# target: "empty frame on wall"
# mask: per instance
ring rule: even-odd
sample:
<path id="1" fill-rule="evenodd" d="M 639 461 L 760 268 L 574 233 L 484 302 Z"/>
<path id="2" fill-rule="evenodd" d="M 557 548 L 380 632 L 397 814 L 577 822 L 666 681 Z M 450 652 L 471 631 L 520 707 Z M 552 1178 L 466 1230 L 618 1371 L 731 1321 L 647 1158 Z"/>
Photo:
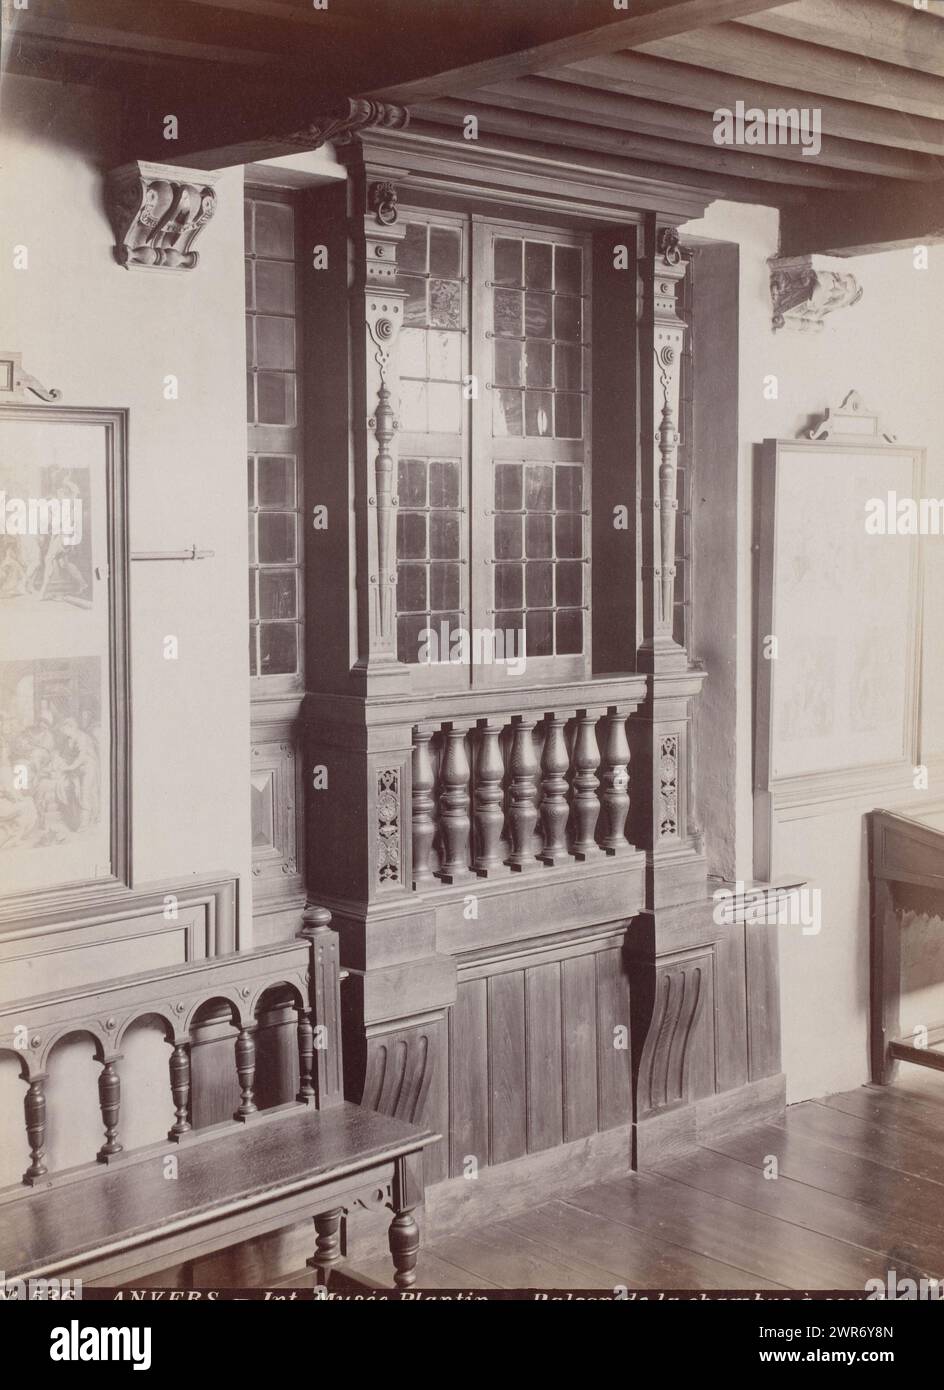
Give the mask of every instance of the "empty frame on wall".
<path id="1" fill-rule="evenodd" d="M 17 924 L 60 903 L 76 906 L 128 885 L 130 861 L 128 681 L 127 416 L 125 411 L 20 403 L 0 404 L 0 748 L 0 923 Z"/>
<path id="2" fill-rule="evenodd" d="M 914 519 L 923 492 L 924 449 L 899 444 L 881 431 L 876 417 L 853 391 L 806 439 L 764 441 L 759 494 L 757 627 L 756 631 L 755 872 L 766 879 L 779 872 L 771 841 L 775 812 L 832 799 L 843 792 L 880 790 L 912 770 L 917 760 L 917 712 L 920 652 L 920 537 Z"/>

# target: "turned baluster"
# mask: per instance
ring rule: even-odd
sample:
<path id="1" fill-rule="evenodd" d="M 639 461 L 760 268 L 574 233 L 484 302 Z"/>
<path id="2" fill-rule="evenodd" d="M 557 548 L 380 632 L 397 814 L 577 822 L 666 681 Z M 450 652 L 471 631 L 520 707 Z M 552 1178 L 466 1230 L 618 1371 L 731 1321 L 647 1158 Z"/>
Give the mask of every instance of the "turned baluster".
<path id="1" fill-rule="evenodd" d="M 469 795 L 470 767 L 465 745 L 465 728 L 451 723 L 444 726 L 445 744 L 440 772 L 442 791 L 440 798 L 440 819 L 443 847 L 443 861 L 438 875 L 444 883 L 455 883 L 470 876 L 468 859 L 471 824 L 469 813 L 470 803 Z"/>
<path id="2" fill-rule="evenodd" d="M 45 1161 L 46 1125 L 45 1073 L 39 1073 L 30 1078 L 28 1090 L 24 1099 L 25 1118 L 27 1135 L 30 1148 L 30 1162 L 22 1181 L 29 1186 L 46 1175 L 48 1171 Z"/>
<path id="3" fill-rule="evenodd" d="M 535 780 L 538 769 L 532 739 L 534 721 L 517 715 L 513 721 L 513 738 L 509 764 L 510 777 L 508 817 L 511 831 L 512 851 L 506 862 L 514 871 L 523 871 L 535 866 L 537 861 L 534 855 L 532 840 L 537 818 L 537 793 Z"/>
<path id="4" fill-rule="evenodd" d="M 595 837 L 596 827 L 600 812 L 600 804 L 597 793 L 600 784 L 596 773 L 601 761 L 596 732 L 596 716 L 581 709 L 578 713 L 573 759 L 575 774 L 573 781 L 573 810 L 574 840 L 572 851 L 576 859 L 584 861 L 600 853 Z"/>
<path id="5" fill-rule="evenodd" d="M 435 800 L 433 794 L 435 776 L 430 750 L 431 730 L 415 728 L 412 756 L 412 828 L 413 850 L 413 889 L 433 881 L 434 876 L 430 864 L 430 855 L 435 833 Z"/>
<path id="6" fill-rule="evenodd" d="M 258 1111 L 254 1099 L 255 1048 L 254 1029 L 243 1027 L 239 1032 L 235 1046 L 236 1066 L 240 1089 L 240 1103 L 234 1117 L 238 1120 L 244 1120 Z"/>
<path id="7" fill-rule="evenodd" d="M 117 1139 L 120 1108 L 120 1079 L 116 1069 L 115 1059 L 109 1059 L 104 1062 L 98 1081 L 99 1096 L 102 1119 L 105 1130 L 105 1142 L 97 1154 L 98 1161 L 105 1163 L 122 1151 L 122 1145 Z"/>
<path id="8" fill-rule="evenodd" d="M 612 708 L 607 715 L 607 726 L 603 754 L 603 773 L 601 797 L 603 809 L 604 833 L 601 843 L 607 854 L 612 855 L 628 851 L 629 845 L 625 835 L 625 825 L 630 806 L 628 768 L 630 752 L 625 725 L 625 716 Z"/>
<path id="9" fill-rule="evenodd" d="M 168 1134 L 170 1140 L 177 1141 L 192 1128 L 188 1117 L 190 1096 L 191 1075 L 189 1050 L 185 1044 L 174 1044 L 169 1063 L 171 1092 L 175 1108 L 175 1121 Z"/>
<path id="10" fill-rule="evenodd" d="M 298 1102 L 308 1103 L 316 1098 L 316 1092 L 312 1081 L 314 1049 L 313 1042 L 313 1029 L 308 1016 L 304 1009 L 300 1007 L 297 1010 L 297 1044 L 298 1048 L 300 1085 L 296 1098 Z"/>
<path id="11" fill-rule="evenodd" d="M 487 720 L 480 722 L 478 729 L 478 746 L 475 767 L 474 810 L 475 841 L 476 853 L 473 867 L 478 876 L 487 877 L 505 868 L 500 843 L 504 824 L 502 782 L 504 767 L 500 744 L 501 726 Z"/>
<path id="12" fill-rule="evenodd" d="M 569 808 L 566 798 L 568 787 L 566 775 L 570 762 L 564 731 L 566 720 L 553 713 L 547 713 L 545 721 L 545 737 L 541 764 L 542 778 L 542 795 L 540 810 L 543 835 L 543 849 L 539 857 L 544 864 L 552 866 L 570 862 L 571 856 L 567 848 L 566 829 L 569 817 Z"/>

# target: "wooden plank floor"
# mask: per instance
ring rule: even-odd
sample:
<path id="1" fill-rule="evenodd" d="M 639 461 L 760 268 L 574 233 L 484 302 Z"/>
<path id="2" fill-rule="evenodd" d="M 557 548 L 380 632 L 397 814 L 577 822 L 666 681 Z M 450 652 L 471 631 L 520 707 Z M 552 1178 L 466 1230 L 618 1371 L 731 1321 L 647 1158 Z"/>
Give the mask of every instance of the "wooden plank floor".
<path id="1" fill-rule="evenodd" d="M 869 1087 L 789 1108 L 781 1123 L 738 1132 L 652 1171 L 585 1188 L 468 1233 L 434 1241 L 420 1254 L 418 1288 L 611 1288 L 616 1284 L 649 1289 L 860 1289 L 871 1277 L 944 1277 L 944 1077 L 903 1066 L 901 1082 L 890 1088 Z M 387 1260 L 358 1265 L 357 1276 L 381 1287 L 391 1287 Z M 283 1279 L 285 1285 L 309 1283 L 310 1274 Z"/>

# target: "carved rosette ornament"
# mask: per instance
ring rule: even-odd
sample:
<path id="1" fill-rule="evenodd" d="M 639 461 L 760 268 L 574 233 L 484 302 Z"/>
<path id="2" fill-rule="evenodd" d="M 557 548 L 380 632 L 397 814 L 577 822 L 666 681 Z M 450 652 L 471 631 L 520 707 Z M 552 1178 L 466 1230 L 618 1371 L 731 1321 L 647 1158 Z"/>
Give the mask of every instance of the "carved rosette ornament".
<path id="1" fill-rule="evenodd" d="M 136 161 L 113 171 L 108 176 L 106 194 L 108 213 L 116 238 L 114 253 L 117 261 L 126 268 L 193 270 L 200 257 L 193 248 L 197 237 L 213 216 L 216 205 L 215 183 L 219 174 Z"/>
<path id="2" fill-rule="evenodd" d="M 786 327 L 801 332 L 821 332 L 827 315 L 839 309 L 854 306 L 862 297 L 863 291 L 852 273 L 827 268 L 817 262 L 818 258 L 808 255 L 791 258 L 774 258 L 770 260 L 770 288 L 772 307 L 772 326 L 775 331 Z"/>

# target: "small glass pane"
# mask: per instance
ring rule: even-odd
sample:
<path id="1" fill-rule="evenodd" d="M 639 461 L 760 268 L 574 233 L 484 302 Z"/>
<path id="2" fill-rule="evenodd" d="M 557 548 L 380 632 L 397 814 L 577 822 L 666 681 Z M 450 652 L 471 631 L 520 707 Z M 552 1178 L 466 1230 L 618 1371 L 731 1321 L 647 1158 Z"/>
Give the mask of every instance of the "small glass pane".
<path id="1" fill-rule="evenodd" d="M 455 333 L 430 331 L 427 335 L 429 377 L 458 382 L 461 377 L 461 337 Z"/>
<path id="2" fill-rule="evenodd" d="M 460 272 L 460 234 L 458 230 L 431 225 L 430 230 L 429 268 L 432 274 L 447 277 L 457 277 Z"/>
<path id="3" fill-rule="evenodd" d="M 549 557 L 553 554 L 552 517 L 548 515 L 537 514 L 526 516 L 526 555 L 532 558 Z"/>
<path id="4" fill-rule="evenodd" d="M 253 289 L 253 262 L 248 259 L 245 262 L 245 286 L 246 308 L 250 309 L 254 306 Z"/>
<path id="5" fill-rule="evenodd" d="M 516 239 L 496 238 L 494 245 L 494 282 L 499 285 L 519 286 L 523 283 L 522 276 L 522 242 Z"/>
<path id="6" fill-rule="evenodd" d="M 548 338 L 552 336 L 552 298 L 550 294 L 531 292 L 525 294 L 525 315 L 526 333 L 528 337 Z"/>
<path id="7" fill-rule="evenodd" d="M 494 330 L 496 334 L 508 336 L 522 336 L 522 293 L 504 289 L 497 289 L 494 293 Z"/>
<path id="8" fill-rule="evenodd" d="M 556 471 L 556 506 L 558 510 L 578 511 L 582 508 L 583 486 L 583 471 L 579 466 L 557 466 Z"/>
<path id="9" fill-rule="evenodd" d="M 522 393 L 517 390 L 498 389 L 494 391 L 493 431 L 496 436 L 521 436 L 523 424 L 522 411 Z"/>
<path id="10" fill-rule="evenodd" d="M 255 489 L 255 474 L 254 459 L 250 456 L 247 460 L 248 488 L 248 506 L 254 505 Z"/>
<path id="11" fill-rule="evenodd" d="M 426 461 L 421 459 L 401 458 L 398 464 L 398 499 L 401 508 L 422 507 L 426 506 Z"/>
<path id="12" fill-rule="evenodd" d="M 442 559 L 458 559 L 460 554 L 459 520 L 457 513 L 435 512 L 430 515 L 430 557 Z"/>
<path id="13" fill-rule="evenodd" d="M 397 554 L 400 559 L 426 559 L 426 514 L 407 513 L 399 512 L 397 520 Z"/>
<path id="14" fill-rule="evenodd" d="M 430 463 L 429 476 L 429 490 L 430 506 L 437 508 L 454 509 L 459 507 L 460 473 L 458 461 L 450 460 L 435 460 Z"/>
<path id="15" fill-rule="evenodd" d="M 583 600 L 582 583 L 583 565 L 580 561 L 564 561 L 557 564 L 556 577 L 556 601 L 559 606 L 579 606 Z"/>
<path id="16" fill-rule="evenodd" d="M 259 257 L 270 256 L 291 261 L 294 255 L 294 220 L 292 208 L 284 204 L 255 201 L 255 252 Z"/>
<path id="17" fill-rule="evenodd" d="M 404 308 L 404 325 L 413 324 L 423 326 L 427 324 L 426 299 L 426 281 L 413 276 L 402 276 L 402 287 L 409 293 Z"/>
<path id="18" fill-rule="evenodd" d="M 246 359 L 248 368 L 256 365 L 255 343 L 254 330 L 254 317 L 247 315 L 245 320 L 246 328 Z"/>
<path id="19" fill-rule="evenodd" d="M 255 392 L 255 374 L 252 372 L 247 372 L 247 419 L 248 423 L 255 423 L 256 419 Z"/>
<path id="20" fill-rule="evenodd" d="M 260 372 L 256 373 L 258 404 L 258 420 L 259 424 L 288 425 L 295 425 L 295 377 L 293 373 Z"/>
<path id="21" fill-rule="evenodd" d="M 528 288 L 545 289 L 550 289 L 552 282 L 552 245 L 545 243 L 527 242 L 525 249 L 525 283 Z"/>
<path id="22" fill-rule="evenodd" d="M 506 563 L 495 564 L 495 609 L 510 607 L 520 608 L 523 602 L 523 568 L 520 564 Z"/>
<path id="23" fill-rule="evenodd" d="M 258 503 L 260 507 L 291 508 L 295 506 L 295 463 L 293 457 L 273 456 L 259 456 L 258 461 Z"/>
<path id="24" fill-rule="evenodd" d="M 550 343 L 528 341 L 527 346 L 527 385 L 534 387 L 551 387 L 551 369 L 552 347 Z"/>
<path id="25" fill-rule="evenodd" d="M 457 384 L 438 382 L 432 382 L 427 385 L 428 397 L 428 427 L 430 432 L 437 432 L 457 434 L 461 432 L 462 398 L 461 387 Z"/>
<path id="26" fill-rule="evenodd" d="M 259 593 L 260 617 L 264 619 L 280 618 L 284 619 L 297 617 L 296 571 L 259 571 Z"/>
<path id="27" fill-rule="evenodd" d="M 262 623 L 259 628 L 261 675 L 286 674 L 294 673 L 297 668 L 297 626 L 293 623 Z"/>
<path id="28" fill-rule="evenodd" d="M 544 562 L 533 562 L 526 565 L 526 603 L 528 607 L 550 607 L 553 602 L 553 564 Z"/>
<path id="29" fill-rule="evenodd" d="M 555 250 L 555 287 L 558 292 L 576 294 L 581 291 L 581 253 L 579 248 L 561 245 L 556 245 Z"/>
<path id="30" fill-rule="evenodd" d="M 420 649 L 428 639 L 429 620 L 425 614 L 398 617 L 398 657 L 401 662 L 415 664 L 420 660 Z"/>
<path id="31" fill-rule="evenodd" d="M 427 238 L 427 229 L 425 224 L 413 222 L 406 223 L 404 239 L 399 243 L 397 250 L 397 263 L 401 269 L 425 272 L 427 268 L 426 254 Z"/>
<path id="32" fill-rule="evenodd" d="M 549 611 L 531 611 L 526 614 L 526 656 L 531 657 L 547 656 L 552 654 L 552 624 L 553 614 Z"/>
<path id="33" fill-rule="evenodd" d="M 549 393 L 533 391 L 526 391 L 525 396 L 526 433 L 530 436 L 545 437 L 552 435 L 552 420 L 553 398 Z"/>
<path id="34" fill-rule="evenodd" d="M 256 587 L 256 578 L 258 571 L 251 569 L 248 576 L 249 584 L 249 615 L 251 620 L 256 618 L 257 614 Z"/>
<path id="35" fill-rule="evenodd" d="M 556 650 L 559 655 L 572 654 L 580 654 L 583 649 L 583 613 L 579 609 L 560 610 L 556 615 Z"/>
<path id="36" fill-rule="evenodd" d="M 555 379 L 554 384 L 558 390 L 579 390 L 582 386 L 582 369 L 581 362 L 582 350 L 579 346 L 558 343 L 555 347 Z"/>
<path id="37" fill-rule="evenodd" d="M 254 676 L 258 675 L 257 643 L 258 629 L 251 626 L 249 634 L 249 653 L 250 675 Z"/>
<path id="38" fill-rule="evenodd" d="M 497 386 L 517 386 L 522 384 L 522 344 L 517 341 L 507 341 L 495 340 L 494 344 L 495 356 L 495 373 Z"/>
<path id="39" fill-rule="evenodd" d="M 458 608 L 460 601 L 460 565 L 452 563 L 433 563 L 430 567 L 430 606 L 433 611 L 438 612 Z"/>
<path id="40" fill-rule="evenodd" d="M 253 251 L 253 203 L 247 199 L 244 203 L 244 231 L 245 249 L 247 253 Z"/>
<path id="41" fill-rule="evenodd" d="M 294 513 L 273 513 L 259 512 L 257 516 L 259 555 L 259 563 L 266 564 L 295 563 L 296 555 L 296 517 Z"/>
<path id="42" fill-rule="evenodd" d="M 495 469 L 495 506 L 497 511 L 518 511 L 522 506 L 522 470 L 519 464 L 498 464 Z"/>
<path id="43" fill-rule="evenodd" d="M 400 564 L 398 568 L 397 607 L 399 612 L 425 612 L 427 608 L 427 586 L 426 582 L 427 570 L 424 564 Z"/>
<path id="44" fill-rule="evenodd" d="M 399 358 L 398 356 L 400 374 L 407 377 L 422 378 L 427 375 L 426 364 L 426 332 L 420 328 L 404 328 L 400 334 L 398 346 Z"/>
<path id="45" fill-rule="evenodd" d="M 520 559 L 522 555 L 522 518 L 517 515 L 496 515 L 494 521 L 495 559 Z"/>
<path id="46" fill-rule="evenodd" d="M 555 395 L 555 434 L 557 438 L 566 439 L 578 439 L 582 437 L 582 399 L 581 395 L 564 393 Z"/>
<path id="47" fill-rule="evenodd" d="M 525 507 L 530 511 L 550 511 L 552 507 L 553 468 L 548 465 L 528 465 L 526 469 L 526 480 Z"/>
<path id="48" fill-rule="evenodd" d="M 582 554 L 582 518 L 579 514 L 571 513 L 557 516 L 555 520 L 556 542 L 556 554 L 562 558 L 579 558 Z"/>
<path id="49" fill-rule="evenodd" d="M 256 513 L 250 513 L 248 517 L 248 545 L 249 563 L 252 564 L 256 563 Z"/>
<path id="50" fill-rule="evenodd" d="M 431 279 L 429 283 L 430 325 L 434 327 L 457 329 L 461 327 L 461 304 L 460 285 L 458 281 L 439 279 Z"/>
<path id="51" fill-rule="evenodd" d="M 257 261 L 255 265 L 256 307 L 259 311 L 286 314 L 294 313 L 295 301 L 294 265 L 286 262 Z"/>
<path id="52" fill-rule="evenodd" d="M 399 424 L 403 432 L 427 433 L 427 387 L 425 382 L 405 379 L 400 382 L 400 395 Z"/>
<path id="53" fill-rule="evenodd" d="M 555 337 L 572 342 L 579 342 L 580 338 L 581 306 L 579 299 L 557 296 L 554 301 L 555 319 Z"/>

